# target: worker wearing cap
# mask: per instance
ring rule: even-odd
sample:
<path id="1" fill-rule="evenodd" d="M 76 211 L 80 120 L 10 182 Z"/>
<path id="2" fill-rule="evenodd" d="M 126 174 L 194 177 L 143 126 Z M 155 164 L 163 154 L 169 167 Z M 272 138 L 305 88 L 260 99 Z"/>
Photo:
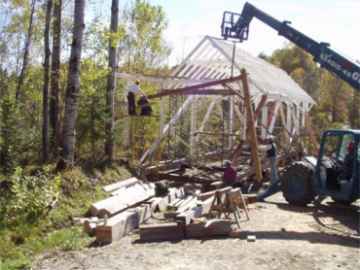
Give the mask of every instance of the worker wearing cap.
<path id="1" fill-rule="evenodd" d="M 227 160 L 227 161 L 224 162 L 225 168 L 224 167 L 223 181 L 226 186 L 232 186 L 234 183 L 235 185 L 237 175 L 236 171 L 232 166 L 231 162 Z"/>
<path id="2" fill-rule="evenodd" d="M 136 103 L 135 96 L 139 94 L 140 95 L 145 96 L 145 95 L 141 90 L 139 84 L 140 86 L 140 82 L 138 80 L 128 88 L 127 98 L 128 102 L 128 114 L 131 115 L 136 115 Z"/>

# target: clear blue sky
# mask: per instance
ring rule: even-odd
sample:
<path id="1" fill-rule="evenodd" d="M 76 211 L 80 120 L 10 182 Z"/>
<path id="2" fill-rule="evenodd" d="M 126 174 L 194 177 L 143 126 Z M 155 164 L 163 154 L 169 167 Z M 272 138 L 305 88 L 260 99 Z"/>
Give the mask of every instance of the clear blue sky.
<path id="1" fill-rule="evenodd" d="M 360 0 L 251 0 L 249 2 L 278 19 L 281 20 L 288 20 L 292 22 L 292 26 L 318 41 L 330 42 L 332 48 L 353 59 L 360 60 Z M 220 26 L 223 11 L 227 10 L 241 13 L 245 0 L 147 0 L 151 3 L 163 6 L 169 21 L 169 27 L 166 33 L 166 37 L 173 49 L 173 60 L 179 60 L 205 35 L 220 36 Z M 248 41 L 240 45 L 244 49 L 256 55 L 262 52 L 269 54 L 275 49 L 280 48 L 285 44 L 286 40 L 281 37 L 272 29 L 256 20 L 251 23 L 250 32 L 250 37 Z"/>

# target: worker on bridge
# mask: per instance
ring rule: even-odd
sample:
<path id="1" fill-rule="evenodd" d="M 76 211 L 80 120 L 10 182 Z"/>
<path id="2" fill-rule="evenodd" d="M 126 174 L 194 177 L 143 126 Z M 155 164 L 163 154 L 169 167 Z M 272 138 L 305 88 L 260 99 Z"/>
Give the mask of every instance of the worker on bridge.
<path id="1" fill-rule="evenodd" d="M 131 116 L 136 115 L 136 100 L 135 96 L 137 95 L 146 96 L 142 91 L 140 88 L 140 83 L 138 80 L 128 88 L 127 96 L 128 106 L 128 114 Z"/>

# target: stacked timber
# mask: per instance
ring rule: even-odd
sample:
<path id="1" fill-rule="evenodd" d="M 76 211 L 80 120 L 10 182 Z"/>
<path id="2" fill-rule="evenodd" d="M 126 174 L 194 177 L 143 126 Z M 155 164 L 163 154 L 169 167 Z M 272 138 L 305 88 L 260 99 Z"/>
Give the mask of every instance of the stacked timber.
<path id="1" fill-rule="evenodd" d="M 84 226 L 84 231 L 91 235 L 95 235 L 97 242 L 104 243 L 109 243 L 117 241 L 130 232 L 138 228 L 142 224 L 150 219 L 155 211 L 166 211 L 168 204 L 185 196 L 183 188 L 170 188 L 168 194 L 163 197 L 155 197 L 155 184 L 151 183 L 146 183 L 134 177 L 103 187 L 103 190 L 107 192 L 110 196 L 103 200 L 93 203 L 89 211 L 93 217 L 86 219 L 82 222 Z"/>
<path id="2" fill-rule="evenodd" d="M 225 187 L 203 193 L 199 190 L 206 190 L 193 183 L 183 185 L 183 187 L 178 186 L 176 181 L 171 182 L 175 185 L 169 187 L 157 197 L 155 184 L 142 181 L 136 178 L 131 178 L 103 187 L 104 191 L 108 192 L 109 198 L 93 203 L 89 210 L 92 216 L 84 221 L 84 230 L 91 235 L 95 235 L 98 243 L 111 243 L 120 239 L 134 230 L 139 229 L 140 241 L 175 241 L 187 238 L 204 238 L 220 236 L 229 236 L 233 230 L 234 221 L 229 218 L 231 213 L 235 213 L 235 207 L 237 212 L 236 222 L 239 226 L 240 213 L 238 209 L 243 209 L 248 219 L 247 203 L 253 198 L 243 196 L 239 188 Z"/>
<path id="3" fill-rule="evenodd" d="M 139 182 L 132 185 L 128 187 L 125 186 L 111 192 L 112 196 L 108 198 L 98 202 L 92 204 L 90 211 L 93 216 L 103 217 L 107 216 L 111 216 L 124 210 L 148 199 L 155 195 L 155 185 L 151 183 L 148 184 Z"/>

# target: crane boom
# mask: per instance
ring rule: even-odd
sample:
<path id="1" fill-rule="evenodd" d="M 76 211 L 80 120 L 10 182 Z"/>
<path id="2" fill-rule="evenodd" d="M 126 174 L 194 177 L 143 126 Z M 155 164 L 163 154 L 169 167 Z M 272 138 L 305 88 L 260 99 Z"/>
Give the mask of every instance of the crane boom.
<path id="1" fill-rule="evenodd" d="M 309 53 L 314 57 L 314 61 L 320 64 L 320 66 L 335 74 L 340 78 L 348 83 L 359 92 L 360 90 L 360 66 L 357 64 L 342 56 L 330 48 L 328 43 L 321 42 L 319 43 L 290 26 L 289 27 L 290 22 L 288 21 L 281 22 L 264 12 L 249 3 L 246 3 L 241 14 L 227 11 L 224 12 L 223 19 L 221 27 L 222 31 L 222 35 L 224 39 L 237 39 L 241 42 L 248 39 L 249 29 L 249 24 L 254 17 L 276 30 L 279 34 L 292 42 Z"/>

